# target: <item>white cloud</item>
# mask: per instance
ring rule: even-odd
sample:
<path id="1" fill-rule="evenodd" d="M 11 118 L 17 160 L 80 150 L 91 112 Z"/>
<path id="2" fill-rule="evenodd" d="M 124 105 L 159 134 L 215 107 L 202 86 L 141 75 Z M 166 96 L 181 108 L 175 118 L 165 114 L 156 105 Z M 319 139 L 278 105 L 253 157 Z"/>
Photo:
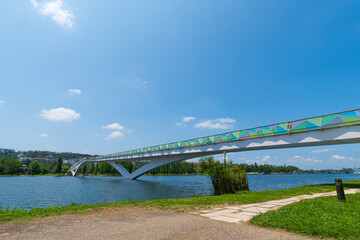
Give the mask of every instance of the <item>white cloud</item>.
<path id="1" fill-rule="evenodd" d="M 233 119 L 226 117 L 228 118 L 221 118 L 213 120 L 206 120 L 196 124 L 195 127 L 196 128 L 201 128 L 199 129 L 205 128 L 216 129 L 220 129 L 224 130 L 229 129 L 234 127 L 234 125 L 230 123 L 234 123 L 237 121 Z"/>
<path id="2" fill-rule="evenodd" d="M 114 123 L 104 126 L 102 126 L 102 129 L 111 130 L 116 130 L 105 137 L 106 140 L 118 139 L 119 138 L 124 138 L 125 136 L 122 131 L 126 128 L 118 123 Z M 133 132 L 131 131 L 133 130 L 128 130 L 129 133 Z"/>
<path id="3" fill-rule="evenodd" d="M 63 0 L 45 1 L 41 1 L 41 2 L 34 0 L 30 0 L 35 9 L 39 11 L 43 15 L 51 17 L 57 24 L 66 29 L 72 29 L 73 27 L 73 22 L 74 16 L 70 11 L 70 10 L 64 8 L 64 4 Z"/>
<path id="4" fill-rule="evenodd" d="M 68 95 L 80 95 L 82 92 L 80 89 L 68 89 Z"/>
<path id="5" fill-rule="evenodd" d="M 185 122 L 186 123 L 194 120 L 197 118 L 190 116 L 186 117 L 184 117 L 182 118 L 182 122 L 180 122 L 176 123 L 176 126 L 186 126 Z"/>
<path id="6" fill-rule="evenodd" d="M 30 0 L 34 7 L 37 9 L 39 5 L 38 2 L 37 2 L 34 0 Z"/>
<path id="7" fill-rule="evenodd" d="M 130 133 L 133 133 L 133 130 L 130 129 L 126 132 Z"/>
<path id="8" fill-rule="evenodd" d="M 98 137 L 100 135 L 97 133 L 93 135 L 95 136 L 93 137 Z"/>
<path id="9" fill-rule="evenodd" d="M 297 163 L 306 162 L 310 163 L 311 162 L 316 163 L 320 163 L 324 161 L 322 160 L 320 160 L 316 158 L 312 157 L 304 157 L 297 155 L 293 157 L 288 159 L 287 161 L 292 163 L 297 162 Z"/>
<path id="10" fill-rule="evenodd" d="M 40 116 L 52 121 L 59 121 L 57 122 L 64 121 L 70 122 L 72 121 L 80 118 L 81 116 L 80 114 L 75 111 L 74 110 L 61 107 L 57 108 L 55 108 L 48 110 L 44 110 L 46 109 L 41 110 Z"/>
<path id="11" fill-rule="evenodd" d="M 104 126 L 102 126 L 103 129 L 114 130 L 116 130 L 121 131 L 125 129 L 126 128 L 118 123 L 114 123 Z"/>
<path id="12" fill-rule="evenodd" d="M 340 160 L 347 159 L 345 158 L 347 157 L 338 155 L 335 155 L 331 156 L 331 158 Z"/>
<path id="13" fill-rule="evenodd" d="M 0 101 L 0 106 L 5 105 L 5 101 L 1 100 Z"/>
<path id="14" fill-rule="evenodd" d="M 312 153 L 316 153 L 315 154 L 327 152 L 333 151 L 337 150 L 334 148 L 324 148 L 326 149 L 321 149 L 313 150 Z"/>
<path id="15" fill-rule="evenodd" d="M 45 133 L 40 133 L 39 136 L 44 138 L 49 137 L 49 135 Z"/>
<path id="16" fill-rule="evenodd" d="M 192 121 L 196 119 L 195 117 L 190 116 L 188 117 L 184 117 L 182 118 L 182 122 L 185 122 L 183 123 L 187 122 Z"/>
<path id="17" fill-rule="evenodd" d="M 115 131 L 111 133 L 104 139 L 109 140 L 121 138 L 123 138 L 126 136 L 121 132 L 119 131 Z"/>

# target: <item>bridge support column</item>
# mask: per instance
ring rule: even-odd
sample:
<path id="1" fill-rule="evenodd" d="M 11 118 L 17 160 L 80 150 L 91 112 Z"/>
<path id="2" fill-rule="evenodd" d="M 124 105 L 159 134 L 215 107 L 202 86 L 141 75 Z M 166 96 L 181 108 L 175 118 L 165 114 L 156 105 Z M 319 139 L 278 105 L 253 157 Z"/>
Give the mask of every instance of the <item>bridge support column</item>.
<path id="1" fill-rule="evenodd" d="M 182 155 L 174 155 L 160 156 L 156 158 L 151 158 L 150 162 L 142 167 L 136 170 L 132 173 L 129 175 L 128 179 L 136 179 L 142 175 L 147 173 L 153 170 L 166 165 L 180 161 L 181 161 L 202 156 L 205 155 L 202 153 L 188 153 L 190 154 Z"/>
<path id="2" fill-rule="evenodd" d="M 128 179 L 128 177 L 129 179 L 131 174 L 120 164 L 121 163 L 116 162 L 107 162 L 116 169 L 122 176 L 123 177 Z"/>
<path id="3" fill-rule="evenodd" d="M 75 177 L 77 174 L 79 170 L 82 166 L 83 165 L 88 161 L 84 160 L 83 161 L 79 163 L 75 166 L 71 168 L 68 172 L 68 176 L 69 174 L 69 173 L 73 176 Z"/>

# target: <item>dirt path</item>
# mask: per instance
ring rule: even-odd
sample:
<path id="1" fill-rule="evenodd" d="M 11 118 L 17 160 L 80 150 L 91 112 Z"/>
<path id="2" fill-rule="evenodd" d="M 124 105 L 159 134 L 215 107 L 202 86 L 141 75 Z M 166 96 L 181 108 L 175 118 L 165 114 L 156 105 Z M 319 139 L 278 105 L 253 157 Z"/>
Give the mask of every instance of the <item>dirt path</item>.
<path id="1" fill-rule="evenodd" d="M 305 237 L 279 230 L 271 230 L 254 226 L 247 223 L 236 224 L 213 220 L 189 213 L 180 213 L 175 211 L 154 209 L 130 208 L 125 208 L 111 209 L 107 208 L 94 213 L 82 215 L 66 215 L 42 218 L 32 222 L 17 224 L 0 224 L 0 239 L 19 239 L 23 240 L 28 239 L 44 240 L 82 239 L 119 239 L 123 240 L 134 239 L 194 239 L 198 240 L 203 239 L 273 239 L 311 239 Z"/>

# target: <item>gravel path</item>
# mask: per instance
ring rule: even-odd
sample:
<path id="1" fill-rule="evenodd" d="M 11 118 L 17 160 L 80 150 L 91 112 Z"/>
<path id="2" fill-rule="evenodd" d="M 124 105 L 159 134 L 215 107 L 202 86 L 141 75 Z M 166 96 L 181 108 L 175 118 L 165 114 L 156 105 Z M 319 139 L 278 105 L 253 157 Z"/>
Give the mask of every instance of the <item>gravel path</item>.
<path id="1" fill-rule="evenodd" d="M 130 208 L 121 208 L 113 209 L 107 208 L 97 212 L 81 215 L 65 215 L 42 218 L 32 222 L 17 224 L 0 224 L 0 239 L 19 239 L 23 240 L 30 239 L 42 240 L 85 239 L 89 240 L 94 239 L 119 239 L 123 240 L 138 239 L 154 240 L 161 239 L 192 239 L 196 240 L 207 239 L 249 239 L 258 240 L 275 239 L 279 240 L 284 239 L 311 239 L 305 237 L 279 230 L 273 230 L 262 228 L 245 223 L 238 224 L 219 221 L 214 220 L 189 213 L 180 213 L 175 211 L 154 209 Z"/>

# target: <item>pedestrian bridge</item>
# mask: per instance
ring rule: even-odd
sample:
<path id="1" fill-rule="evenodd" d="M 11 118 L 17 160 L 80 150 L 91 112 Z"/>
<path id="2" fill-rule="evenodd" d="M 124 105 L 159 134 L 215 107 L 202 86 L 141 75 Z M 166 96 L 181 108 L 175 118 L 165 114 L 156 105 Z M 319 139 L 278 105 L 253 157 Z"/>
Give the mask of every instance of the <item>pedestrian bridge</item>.
<path id="1" fill-rule="evenodd" d="M 152 170 L 168 164 L 188 159 L 228 152 L 254 151 L 255 150 L 287 148 L 341 144 L 360 143 L 360 109 L 292 121 L 275 124 L 220 134 L 164 144 L 111 154 L 93 158 L 88 158 L 81 161 L 72 166 L 69 171 L 69 175 L 75 176 L 83 165 L 92 162 L 106 162 L 113 166 L 124 178 L 131 179 L 135 179 L 144 174 Z M 147 164 L 131 173 L 130 173 L 118 162 L 123 161 L 138 161 L 147 162 Z"/>

